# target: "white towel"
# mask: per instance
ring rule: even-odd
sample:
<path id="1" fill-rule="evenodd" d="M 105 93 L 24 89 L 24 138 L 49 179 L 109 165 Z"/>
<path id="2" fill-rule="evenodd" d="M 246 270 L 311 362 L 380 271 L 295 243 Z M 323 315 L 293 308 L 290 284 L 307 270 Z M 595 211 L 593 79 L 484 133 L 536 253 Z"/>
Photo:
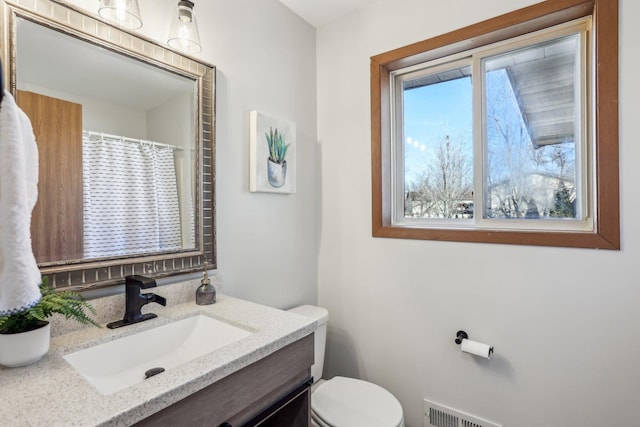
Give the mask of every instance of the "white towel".
<path id="1" fill-rule="evenodd" d="M 27 116 L 16 104 L 10 93 L 5 91 L 0 110 L 0 315 L 14 314 L 23 311 L 37 303 L 41 297 L 39 287 L 41 276 L 32 250 L 30 228 L 32 210 L 37 200 L 38 166 L 38 152 L 31 124 Z"/>

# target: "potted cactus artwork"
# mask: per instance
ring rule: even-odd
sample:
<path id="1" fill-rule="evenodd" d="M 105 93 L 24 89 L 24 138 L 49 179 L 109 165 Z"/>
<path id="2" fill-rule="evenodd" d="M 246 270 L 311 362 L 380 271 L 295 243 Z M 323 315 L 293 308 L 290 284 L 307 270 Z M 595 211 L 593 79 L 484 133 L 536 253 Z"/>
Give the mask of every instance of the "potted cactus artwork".
<path id="1" fill-rule="evenodd" d="M 267 172 L 269 184 L 276 188 L 282 187 L 286 181 L 286 175 L 287 167 L 286 156 L 289 145 L 285 143 L 285 138 L 283 134 L 278 132 L 278 129 L 270 128 L 269 134 L 265 133 L 266 140 L 268 145 L 269 152 L 269 156 L 267 160 Z"/>
<path id="2" fill-rule="evenodd" d="M 295 123 L 267 116 L 256 111 L 252 111 L 250 117 L 251 130 L 250 135 L 250 192 L 295 193 L 296 169 L 296 130 Z"/>

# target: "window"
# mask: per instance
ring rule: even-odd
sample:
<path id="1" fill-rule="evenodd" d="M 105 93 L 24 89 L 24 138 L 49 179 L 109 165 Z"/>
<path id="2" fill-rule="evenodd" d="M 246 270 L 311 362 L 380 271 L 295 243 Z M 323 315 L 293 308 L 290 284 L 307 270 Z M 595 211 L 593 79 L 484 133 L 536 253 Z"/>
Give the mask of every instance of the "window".
<path id="1" fill-rule="evenodd" d="M 559 5 L 549 1 L 372 58 L 372 138 L 373 236 L 387 237 L 619 249 L 617 86 L 617 2 L 575 0 Z"/>
<path id="2" fill-rule="evenodd" d="M 589 68 L 587 44 L 589 20 L 584 20 L 566 27 L 550 29 L 512 41 L 502 43 L 458 55 L 427 63 L 391 72 L 393 101 L 392 120 L 397 130 L 391 141 L 397 168 L 404 176 L 397 176 L 392 189 L 397 215 L 391 220 L 397 225 L 442 226 L 446 224 L 479 228 L 500 228 L 588 230 L 593 228 L 592 203 L 584 165 L 590 162 L 588 132 L 582 132 L 582 117 L 587 115 L 587 93 L 582 77 Z"/>

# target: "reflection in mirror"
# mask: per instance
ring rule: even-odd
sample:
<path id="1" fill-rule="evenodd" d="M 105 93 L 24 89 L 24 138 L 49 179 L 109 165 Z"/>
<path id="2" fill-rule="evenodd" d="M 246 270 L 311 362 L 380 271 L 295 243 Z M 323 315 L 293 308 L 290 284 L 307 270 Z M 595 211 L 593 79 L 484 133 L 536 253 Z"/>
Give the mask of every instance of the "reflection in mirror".
<path id="1" fill-rule="evenodd" d="M 34 253 L 39 263 L 123 256 L 189 249 L 195 246 L 193 200 L 195 188 L 194 164 L 195 138 L 193 133 L 195 80 L 162 70 L 151 65 L 84 42 L 76 38 L 23 19 L 18 19 L 16 67 L 18 103 L 28 114 L 40 134 L 74 134 L 73 138 L 38 138 L 41 155 L 44 159 L 40 169 L 39 199 L 33 213 L 32 232 Z M 46 116 L 54 114 L 59 121 L 52 123 L 38 116 L 40 111 Z M 71 161 L 69 174 L 56 167 Z M 61 201 L 59 189 L 72 189 Z M 67 238 L 59 239 L 61 232 Z"/>
<path id="2" fill-rule="evenodd" d="M 10 72 L 9 83 L 19 105 L 31 119 L 40 155 L 38 200 L 32 216 L 32 236 L 34 253 L 42 272 L 50 276 L 55 286 L 85 289 L 121 283 L 126 274 L 142 274 L 157 277 L 199 270 L 206 260 L 215 269 L 215 241 L 213 180 L 214 68 L 103 22 L 99 19 L 63 2 L 42 0 L 51 8 L 32 9 L 25 0 L 0 0 L 3 14 L 9 23 L 3 31 L 2 50 L 13 62 L 4 68 Z"/>

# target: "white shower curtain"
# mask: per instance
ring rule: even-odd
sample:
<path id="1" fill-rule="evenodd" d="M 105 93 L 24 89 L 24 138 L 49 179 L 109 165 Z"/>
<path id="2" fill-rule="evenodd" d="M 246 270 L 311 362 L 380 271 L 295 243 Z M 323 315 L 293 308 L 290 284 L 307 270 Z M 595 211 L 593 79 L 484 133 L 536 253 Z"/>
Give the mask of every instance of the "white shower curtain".
<path id="1" fill-rule="evenodd" d="M 150 144 L 89 137 L 83 137 L 83 170 L 84 258 L 91 258 L 115 256 L 181 249 L 180 217 L 173 151 L 169 148 L 160 148 Z"/>

